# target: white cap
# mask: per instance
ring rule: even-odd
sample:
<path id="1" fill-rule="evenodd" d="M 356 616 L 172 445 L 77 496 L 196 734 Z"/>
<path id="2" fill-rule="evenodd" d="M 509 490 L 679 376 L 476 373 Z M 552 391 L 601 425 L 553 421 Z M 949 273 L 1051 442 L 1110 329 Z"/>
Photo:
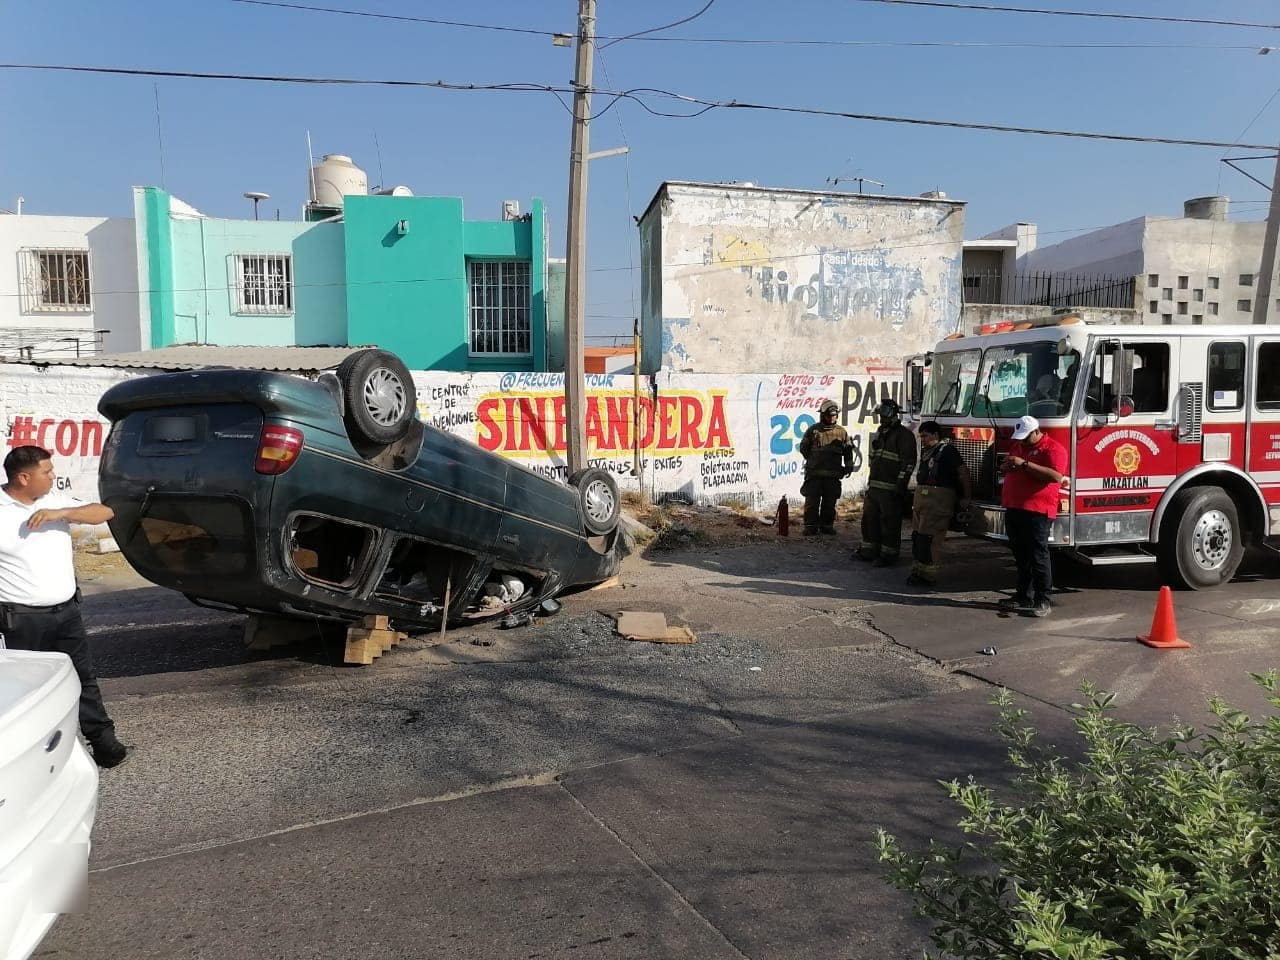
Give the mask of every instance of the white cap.
<path id="1" fill-rule="evenodd" d="M 1040 429 L 1039 421 L 1035 418 L 1030 416 L 1022 416 L 1015 422 L 1012 435 L 1012 439 L 1018 441 L 1025 440 L 1031 433 Z"/>

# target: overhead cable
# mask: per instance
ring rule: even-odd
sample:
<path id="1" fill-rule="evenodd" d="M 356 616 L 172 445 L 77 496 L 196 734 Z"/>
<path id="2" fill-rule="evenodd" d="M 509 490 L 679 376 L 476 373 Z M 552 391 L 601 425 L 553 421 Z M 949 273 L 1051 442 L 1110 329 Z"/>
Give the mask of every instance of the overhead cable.
<path id="1" fill-rule="evenodd" d="M 553 37 L 563 34 L 556 31 L 491 24 L 372 12 L 288 2 L 277 0 L 231 0 L 231 2 L 256 6 L 280 8 L 396 21 L 421 23 L 502 32 Z"/>
<path id="2" fill-rule="evenodd" d="M 874 3 L 899 7 L 923 7 L 943 9 L 1106 19 L 1251 28 L 1280 30 L 1280 23 L 1263 23 L 1229 20 L 1091 11 L 1047 9 L 936 0 L 851 0 L 857 3 Z"/>
<path id="3" fill-rule="evenodd" d="M 678 20 L 662 25 L 619 37 L 609 38 L 609 42 L 602 44 L 599 49 L 603 50 L 617 43 L 627 40 L 642 38 L 655 33 L 688 23 L 700 17 L 708 11 L 716 0 L 707 0 L 706 4 L 695 13 Z"/>
<path id="4" fill-rule="evenodd" d="M 715 38 L 658 36 L 635 38 L 643 42 L 718 45 L 835 47 L 863 48 L 886 47 L 950 48 L 1067 49 L 1138 50 L 1192 49 L 1245 51 L 1256 54 L 1266 48 L 1258 44 L 1219 44 L 1163 42 L 1057 41 L 968 41 L 946 40 L 860 40 L 764 38 L 741 38 L 723 37 Z"/>
<path id="5" fill-rule="evenodd" d="M 597 41 L 605 41 L 600 49 L 624 40 L 636 40 L 644 42 L 718 45 L 860 47 L 981 48 L 1114 49 L 1188 49 L 1258 51 L 1265 49 L 1256 44 L 1220 44 L 1163 42 L 1057 41 L 966 41 L 944 40 L 840 40 L 834 39 L 654 36 L 649 34 L 688 22 L 710 8 L 708 3 L 698 13 L 687 19 L 636 33 L 622 36 L 597 35 Z M 329 14 L 549 37 L 568 36 L 563 32 L 550 30 L 384 13 L 276 0 L 230 0 L 230 2 L 308 12 Z"/>
<path id="6" fill-rule="evenodd" d="M 717 101 L 657 88 L 639 87 L 621 91 L 593 88 L 591 94 L 613 98 L 601 115 L 622 99 L 631 100 L 653 115 L 689 119 L 715 109 L 772 112 L 873 122 L 1114 142 L 1243 149 L 1273 150 L 1275 146 L 1199 139 L 1071 130 L 887 115 L 735 100 Z M 229 80 L 310 85 L 384 86 L 469 91 L 537 92 L 559 94 L 574 93 L 572 87 L 530 83 L 508 83 L 486 84 L 413 80 L 284 76 L 68 65 L 0 63 L 0 70 L 17 70 L 214 80 Z M 646 95 L 700 108 L 690 114 L 658 110 L 646 101 Z"/>

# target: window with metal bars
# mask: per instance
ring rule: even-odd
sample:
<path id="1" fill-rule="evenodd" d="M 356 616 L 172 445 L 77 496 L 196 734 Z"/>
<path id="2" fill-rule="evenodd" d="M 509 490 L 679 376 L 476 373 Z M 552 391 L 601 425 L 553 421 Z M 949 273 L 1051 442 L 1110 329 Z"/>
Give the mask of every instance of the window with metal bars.
<path id="1" fill-rule="evenodd" d="M 27 269 L 28 304 L 32 310 L 43 312 L 86 312 L 92 309 L 90 283 L 89 254 L 87 250 L 46 250 L 29 250 Z"/>
<path id="2" fill-rule="evenodd" d="M 277 315 L 292 314 L 294 309 L 292 258 L 287 254 L 236 254 L 235 259 L 236 313 L 244 314 Z"/>
<path id="3" fill-rule="evenodd" d="M 528 260 L 470 260 L 467 265 L 469 289 L 470 327 L 469 343 L 471 355 L 528 355 L 531 351 L 530 267 Z"/>

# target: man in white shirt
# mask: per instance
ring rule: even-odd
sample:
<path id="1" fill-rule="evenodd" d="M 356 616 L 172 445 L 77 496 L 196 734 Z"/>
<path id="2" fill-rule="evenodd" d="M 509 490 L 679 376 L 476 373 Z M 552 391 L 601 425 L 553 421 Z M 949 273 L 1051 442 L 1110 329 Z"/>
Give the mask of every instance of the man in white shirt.
<path id="1" fill-rule="evenodd" d="M 10 451 L 2 463 L 8 480 L 0 489 L 0 630 L 6 646 L 16 649 L 64 652 L 71 658 L 83 687 L 79 707 L 80 728 L 100 767 L 114 767 L 125 759 L 129 749 L 117 739 L 113 724 L 103 704 L 80 611 L 74 571 L 70 523 L 97 525 L 114 517 L 112 509 L 100 503 L 85 503 L 54 489 L 56 477 L 49 452 L 37 446 L 19 446 Z"/>

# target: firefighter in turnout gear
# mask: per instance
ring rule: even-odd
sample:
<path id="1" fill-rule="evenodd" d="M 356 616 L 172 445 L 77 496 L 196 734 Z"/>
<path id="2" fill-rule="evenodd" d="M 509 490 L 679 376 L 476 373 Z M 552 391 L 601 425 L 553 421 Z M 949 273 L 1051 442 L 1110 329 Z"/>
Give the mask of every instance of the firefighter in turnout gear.
<path id="1" fill-rule="evenodd" d="M 917 460 L 916 438 L 900 421 L 901 409 L 896 401 L 885 399 L 878 408 L 879 427 L 871 439 L 868 460 L 868 483 L 864 501 L 861 527 L 862 543 L 854 558 L 873 562 L 880 566 L 890 566 L 897 562 L 900 554 L 902 520 L 908 493 L 909 481 Z"/>
<path id="2" fill-rule="evenodd" d="M 804 514 L 804 535 L 822 534 L 833 535 L 836 507 L 841 491 L 841 480 L 852 472 L 852 446 L 847 431 L 837 421 L 839 407 L 833 400 L 826 400 L 821 404 L 819 422 L 809 427 L 797 448 L 805 461 L 805 478 L 800 492 L 805 499 Z"/>

